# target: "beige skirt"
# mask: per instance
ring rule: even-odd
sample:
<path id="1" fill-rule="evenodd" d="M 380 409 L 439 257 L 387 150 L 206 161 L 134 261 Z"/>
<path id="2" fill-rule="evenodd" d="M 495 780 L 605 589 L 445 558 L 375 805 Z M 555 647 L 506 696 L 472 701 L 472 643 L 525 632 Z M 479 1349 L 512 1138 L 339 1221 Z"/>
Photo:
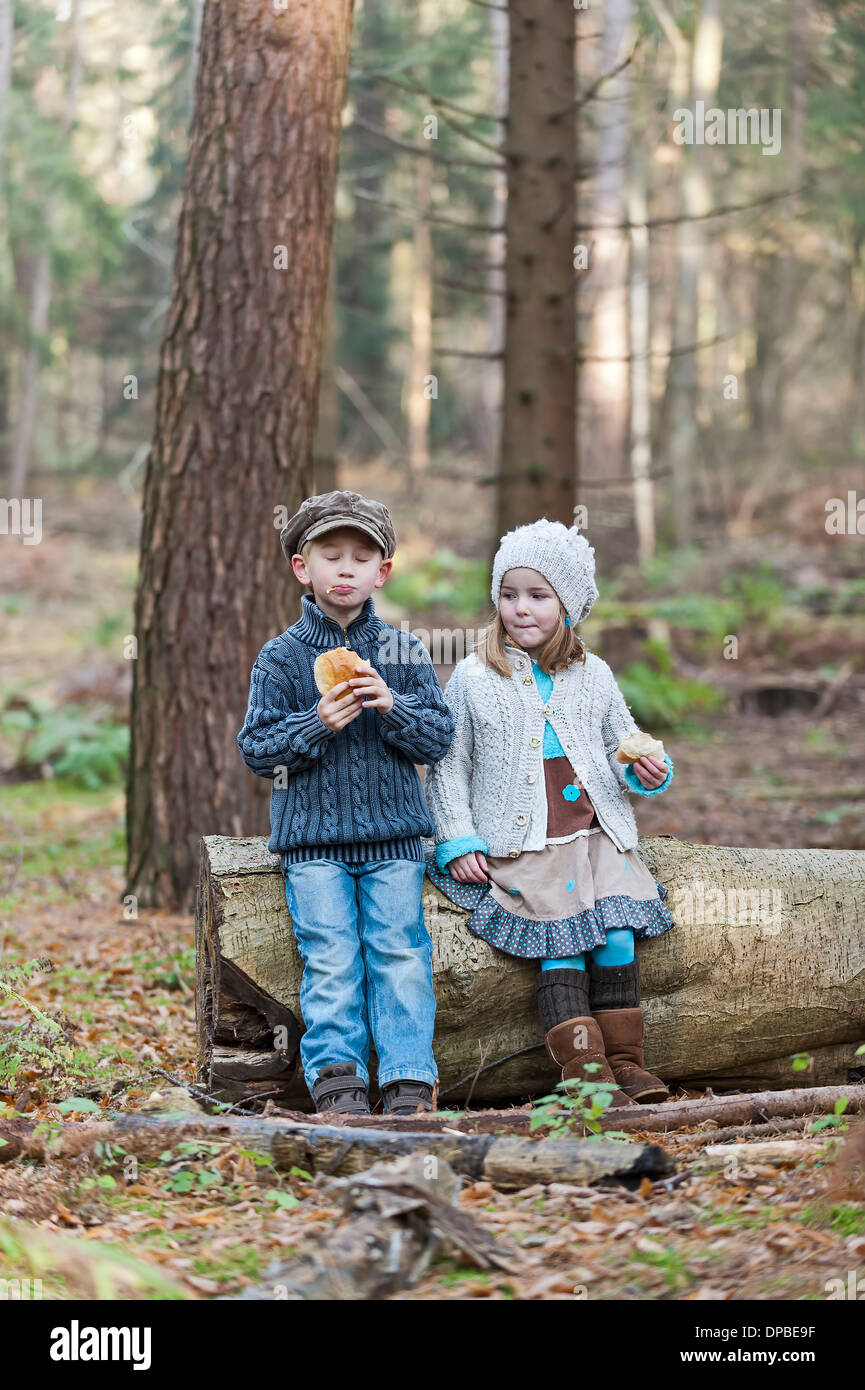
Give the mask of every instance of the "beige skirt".
<path id="1" fill-rule="evenodd" d="M 466 925 L 478 936 L 511 955 L 528 958 L 551 959 L 574 956 L 605 943 L 607 930 L 629 927 L 637 939 L 659 936 L 675 925 L 664 902 L 668 889 L 653 878 L 635 849 L 620 851 L 602 828 L 565 843 L 548 844 L 539 851 L 525 852 L 515 859 L 485 856 L 491 881 L 485 884 L 460 884 L 437 865 L 434 854 L 426 863 L 426 872 L 431 881 L 455 904 L 472 910 Z"/>
<path id="2" fill-rule="evenodd" d="M 477 935 L 510 955 L 529 958 L 552 959 L 574 956 L 605 943 L 607 930 L 629 927 L 637 939 L 659 936 L 675 925 L 664 902 L 668 890 L 653 878 L 635 848 L 621 852 L 599 824 L 585 789 L 580 787 L 566 758 L 544 759 L 548 810 L 547 843 L 541 850 L 522 852 L 517 858 L 485 856 L 490 878 L 485 884 L 459 884 L 446 869 L 439 868 L 434 854 L 426 863 L 427 877 L 454 903 L 471 911 L 466 925 Z M 561 841 L 570 832 L 575 838 Z"/>

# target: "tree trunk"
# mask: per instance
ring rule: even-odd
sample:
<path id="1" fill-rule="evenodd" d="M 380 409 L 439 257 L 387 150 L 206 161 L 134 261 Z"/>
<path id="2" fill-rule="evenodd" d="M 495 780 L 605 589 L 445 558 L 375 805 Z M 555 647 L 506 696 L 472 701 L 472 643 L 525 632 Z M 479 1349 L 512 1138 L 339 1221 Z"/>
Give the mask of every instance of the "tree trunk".
<path id="1" fill-rule="evenodd" d="M 394 311 L 391 304 L 392 242 L 381 202 L 388 200 L 395 171 L 399 166 L 382 155 L 381 143 L 363 128 L 387 129 L 389 102 L 386 85 L 377 81 L 359 81 L 353 94 L 358 125 L 349 129 L 354 167 L 348 169 L 347 192 L 356 181 L 371 198 L 353 198 L 349 225 L 340 222 L 339 289 L 338 302 L 346 311 L 336 360 L 367 399 L 362 410 L 356 396 L 347 396 L 360 417 L 358 425 L 352 413 L 342 434 L 351 455 L 374 458 L 380 452 L 379 439 L 387 443 L 374 422 L 375 414 L 385 419 L 401 458 L 405 447 L 394 431 L 394 404 L 390 396 L 393 377 L 391 354 Z M 357 18 L 356 61 L 361 70 L 375 70 L 395 42 L 393 10 L 386 0 L 365 0 Z"/>
<path id="2" fill-rule="evenodd" d="M 325 319 L 319 399 L 318 425 L 315 439 L 313 467 L 312 493 L 323 494 L 337 489 L 339 440 L 339 390 L 336 379 L 338 362 L 339 331 L 336 295 L 335 259 L 332 247 L 325 312 Z"/>
<path id="3" fill-rule="evenodd" d="M 38 407 L 41 342 L 48 328 L 52 289 L 52 253 L 50 244 L 45 244 L 36 257 L 30 293 L 30 305 L 28 317 L 28 345 L 24 353 L 19 386 L 18 415 L 10 467 L 10 496 L 20 497 L 24 494 L 31 465 Z M 63 136 L 69 135 L 75 120 L 79 90 L 83 76 L 82 26 L 83 22 L 81 0 L 72 0 L 70 18 L 71 47 L 68 79 L 60 128 Z M 53 192 L 46 201 L 44 209 L 44 223 L 47 237 L 52 235 L 58 199 Z"/>
<path id="4" fill-rule="evenodd" d="M 427 379 L 432 372 L 432 252 L 431 226 L 428 217 L 432 207 L 432 159 L 421 158 L 416 161 L 414 198 L 418 215 L 413 227 L 408 367 L 403 390 L 403 408 L 407 423 L 408 451 L 408 478 L 411 498 L 415 496 L 415 488 L 428 470 L 430 458 L 429 434 L 431 402 L 426 387 Z"/>
<path id="5" fill-rule="evenodd" d="M 865 854 L 855 851 L 738 849 L 699 845 L 662 837 L 640 841 L 640 854 L 657 880 L 666 884 L 674 929 L 638 946 L 646 1021 L 645 1064 L 671 1084 L 768 1089 L 845 1083 L 857 1044 L 865 1038 L 865 960 L 861 932 L 861 887 Z M 269 1095 L 296 1108 L 310 1109 L 310 1100 L 296 1061 L 302 964 L 293 939 L 278 858 L 268 853 L 264 839 L 203 838 L 197 917 L 197 1075 L 210 1093 L 237 1099 L 244 1095 Z M 471 1094 L 474 1102 L 522 1098 L 547 1091 L 559 1077 L 544 1049 L 533 986 L 538 963 L 505 956 L 466 930 L 466 914 L 424 880 L 424 905 L 435 949 L 433 966 L 437 1005 L 435 1046 L 442 1103 L 449 1105 Z M 799 1051 L 815 1055 L 812 1071 L 794 1072 L 790 1060 Z"/>
<path id="6" fill-rule="evenodd" d="M 8 305 L 14 293 L 14 270 L 10 251 L 5 193 L 6 185 L 6 147 L 9 100 L 12 87 L 12 56 L 14 41 L 14 17 L 12 0 L 0 0 L 0 300 Z M 9 424 L 10 367 L 11 337 L 9 327 L 0 326 L 0 478 L 10 480 L 9 496 L 15 496 L 11 485 L 8 430 Z"/>
<path id="7" fill-rule="evenodd" d="M 297 586 L 280 552 L 276 521 L 291 514 L 309 491 L 340 130 L 353 0 L 293 0 L 283 12 L 250 0 L 230 6 L 209 2 L 203 15 L 197 96 L 174 266 L 171 308 L 161 355 L 153 442 L 147 468 L 135 632 L 138 645 L 132 704 L 132 751 L 128 785 L 128 891 L 144 904 L 187 905 L 193 895 L 201 831 L 263 831 L 267 825 L 267 790 L 243 768 L 235 742 L 248 697 L 249 669 L 265 640 L 289 624 Z"/>
<path id="8" fill-rule="evenodd" d="M 487 265 L 485 284 L 488 292 L 485 297 L 486 351 L 491 355 L 481 364 L 481 387 L 483 407 L 482 438 L 487 477 L 495 477 L 500 473 L 502 440 L 503 380 L 502 363 L 505 339 L 505 273 L 506 239 L 503 231 L 492 231 L 487 242 Z M 508 74 L 508 18 L 505 8 L 495 7 L 488 11 L 490 39 L 492 46 L 490 61 L 494 76 L 493 113 L 504 119 L 497 127 L 498 134 L 506 130 Z M 504 224 L 507 195 L 507 174 L 497 166 L 490 175 L 492 192 L 493 224 L 497 227 Z"/>
<path id="9" fill-rule="evenodd" d="M 588 273 L 582 279 L 581 292 L 591 303 L 587 350 L 590 359 L 580 368 L 580 432 L 581 485 L 588 489 L 590 525 L 603 528 L 595 543 L 599 566 L 613 565 L 633 556 L 632 524 L 626 508 L 615 505 L 628 495 L 609 484 L 626 476 L 629 430 L 628 232 L 622 225 L 627 222 L 628 149 L 632 136 L 630 125 L 630 71 L 627 67 L 604 83 L 593 109 L 597 133 L 596 164 L 590 221 Z M 603 33 L 598 61 L 601 75 L 612 72 L 625 56 L 627 39 L 633 19 L 633 0 L 605 0 Z"/>
<path id="10" fill-rule="evenodd" d="M 640 567 L 647 565 L 655 553 L 654 491 L 652 478 L 650 349 L 651 341 L 649 271 L 649 235 L 647 225 L 646 172 L 642 153 L 637 145 L 632 152 L 628 188 L 628 219 L 630 224 L 629 295 L 630 408 L 629 451 L 634 493 L 634 510 Z"/>
<path id="11" fill-rule="evenodd" d="M 502 469 L 498 492 L 494 550 L 502 533 L 541 515 L 572 524 L 575 493 L 576 347 L 574 245 L 576 218 L 575 145 L 575 29 L 573 9 L 554 0 L 511 0 L 509 7 L 509 99 L 506 150 L 508 189 L 506 220 L 506 273 L 507 295 L 505 347 Z"/>
<path id="12" fill-rule="evenodd" d="M 696 144 L 685 147 L 682 183 L 682 200 L 685 219 L 677 224 L 677 278 L 672 348 L 679 353 L 671 357 L 668 370 L 669 410 L 669 455 L 672 478 L 674 534 L 677 546 L 686 546 L 692 542 L 694 514 L 694 471 L 698 454 L 699 377 L 696 345 L 700 332 L 700 308 L 710 294 L 706 277 L 711 274 L 701 218 L 711 209 L 711 186 L 706 165 L 706 146 Z M 707 110 L 713 103 L 719 79 L 723 32 L 720 19 L 720 0 L 703 0 L 694 40 L 691 90 L 692 104 L 702 99 Z"/>

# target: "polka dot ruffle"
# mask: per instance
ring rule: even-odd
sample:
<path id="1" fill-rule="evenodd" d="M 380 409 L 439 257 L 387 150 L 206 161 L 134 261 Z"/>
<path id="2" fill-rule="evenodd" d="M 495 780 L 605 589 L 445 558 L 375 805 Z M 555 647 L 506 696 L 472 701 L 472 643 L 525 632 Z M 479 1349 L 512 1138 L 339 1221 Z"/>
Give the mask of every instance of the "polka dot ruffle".
<path id="1" fill-rule="evenodd" d="M 552 959 L 575 955 L 606 943 L 606 931 L 624 927 L 631 929 L 637 939 L 656 937 L 671 929 L 674 924 L 666 904 L 667 888 L 655 880 L 660 898 L 646 901 L 636 900 L 624 895 L 609 896 L 598 900 L 593 907 L 557 921 L 533 921 L 508 912 L 490 895 L 490 884 L 462 884 L 453 879 L 447 869 L 441 870 L 432 856 L 426 860 L 425 871 L 431 882 L 454 904 L 471 911 L 466 924 L 473 933 L 508 954 L 525 958 Z"/>

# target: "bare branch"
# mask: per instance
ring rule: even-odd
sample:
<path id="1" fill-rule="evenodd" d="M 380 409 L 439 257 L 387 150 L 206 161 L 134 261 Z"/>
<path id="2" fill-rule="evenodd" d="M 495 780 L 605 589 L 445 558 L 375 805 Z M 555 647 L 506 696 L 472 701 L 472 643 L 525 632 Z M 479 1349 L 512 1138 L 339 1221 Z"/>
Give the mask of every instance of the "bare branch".
<path id="1" fill-rule="evenodd" d="M 660 357 L 665 358 L 682 356 L 708 348 L 733 338 L 737 334 L 730 334 L 717 335 L 713 338 L 658 352 L 650 352 L 646 354 L 630 354 L 623 356 L 586 355 L 578 354 L 577 359 L 578 363 L 591 362 L 614 363 Z"/>
<path id="2" fill-rule="evenodd" d="M 577 231 L 594 230 L 627 230 L 633 228 L 648 229 L 685 222 L 701 221 L 755 208 L 799 194 L 804 186 L 796 189 L 770 194 L 747 203 L 723 205 L 698 215 L 681 214 L 676 216 L 655 218 L 641 223 L 627 221 L 607 224 L 592 224 L 576 223 L 575 227 Z"/>
<path id="3" fill-rule="evenodd" d="M 441 97 L 434 97 L 423 87 L 418 84 L 395 78 L 389 74 L 374 70 L 352 69 L 352 76 L 368 76 L 386 84 L 424 97 L 436 108 L 447 108 L 472 119 L 503 123 L 506 123 L 506 117 L 491 113 L 474 111 Z"/>
<path id="4" fill-rule="evenodd" d="M 572 111 L 582 108 L 593 100 L 603 85 L 610 81 L 631 64 L 643 37 L 641 34 L 625 58 L 609 71 L 600 75 L 591 86 L 572 103 L 555 113 L 556 117 L 565 115 Z"/>
<path id="5" fill-rule="evenodd" d="M 434 348 L 435 354 L 440 356 L 447 355 L 468 358 L 490 360 L 501 360 L 505 357 L 503 351 L 494 352 L 490 351 L 476 351 L 444 346 Z"/>
<path id="6" fill-rule="evenodd" d="M 425 221 L 433 224 L 453 227 L 463 231 L 476 231 L 488 235 L 504 232 L 504 225 L 474 224 L 447 217 L 434 213 L 421 213 L 416 209 L 403 204 L 388 202 L 362 189 L 356 187 L 351 190 L 354 196 L 394 212 L 412 222 Z"/>
<path id="7" fill-rule="evenodd" d="M 505 297 L 506 291 L 502 288 L 496 288 L 485 285 L 477 284 L 437 277 L 433 277 L 433 283 L 443 287 L 458 290 L 463 292 L 481 295 L 491 295 Z"/>
<path id="8" fill-rule="evenodd" d="M 497 144 L 478 135 L 459 121 L 448 115 L 444 108 L 449 107 L 454 110 L 462 110 L 453 104 L 434 97 L 421 86 L 378 74 L 379 79 L 398 88 L 412 92 L 425 98 L 447 124 L 466 139 L 500 157 L 501 151 Z M 479 113 L 467 112 L 471 119 L 478 119 L 496 121 L 506 124 L 506 118 Z"/>
<path id="9" fill-rule="evenodd" d="M 364 130 L 383 141 L 412 154 L 428 158 L 445 165 L 459 165 L 492 170 L 505 167 L 504 161 L 481 161 L 459 156 L 449 156 L 441 154 L 431 148 L 420 147 L 407 140 L 402 140 L 376 127 L 361 118 L 356 118 L 353 123 L 357 127 Z"/>
<path id="10" fill-rule="evenodd" d="M 381 414 L 354 378 L 337 364 L 334 370 L 334 382 L 352 403 L 367 424 L 379 438 L 387 451 L 398 457 L 402 457 L 404 450 L 403 443 L 385 418 Z"/>

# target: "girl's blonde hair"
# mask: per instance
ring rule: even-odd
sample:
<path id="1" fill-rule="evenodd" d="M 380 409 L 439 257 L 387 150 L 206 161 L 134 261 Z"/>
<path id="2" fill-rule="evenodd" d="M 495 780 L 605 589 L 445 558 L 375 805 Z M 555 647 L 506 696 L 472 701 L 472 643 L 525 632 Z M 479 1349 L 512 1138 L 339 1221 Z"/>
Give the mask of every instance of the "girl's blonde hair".
<path id="1" fill-rule="evenodd" d="M 586 657 L 586 647 L 571 626 L 565 624 L 565 609 L 560 606 L 558 626 L 551 636 L 533 659 L 547 674 L 552 674 L 572 664 L 575 660 L 584 664 Z M 511 677 L 512 669 L 505 652 L 505 642 L 516 648 L 520 647 L 507 632 L 502 621 L 500 610 L 496 610 L 495 617 L 481 632 L 473 650 L 481 661 L 506 679 Z"/>

